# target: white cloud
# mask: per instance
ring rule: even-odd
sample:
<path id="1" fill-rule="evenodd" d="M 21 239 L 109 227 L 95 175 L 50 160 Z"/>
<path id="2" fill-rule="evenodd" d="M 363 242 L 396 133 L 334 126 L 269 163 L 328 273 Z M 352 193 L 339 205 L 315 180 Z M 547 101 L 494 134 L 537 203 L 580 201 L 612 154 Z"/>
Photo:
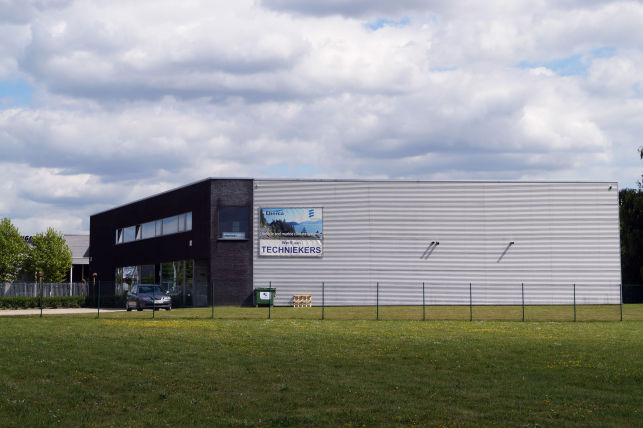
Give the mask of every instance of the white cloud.
<path id="1" fill-rule="evenodd" d="M 626 98 L 643 96 L 643 49 L 631 50 L 628 49 L 621 52 L 617 55 L 607 58 L 600 58 L 593 61 L 588 73 L 588 85 L 593 91 L 597 91 L 601 96 L 608 97 L 622 97 Z"/>

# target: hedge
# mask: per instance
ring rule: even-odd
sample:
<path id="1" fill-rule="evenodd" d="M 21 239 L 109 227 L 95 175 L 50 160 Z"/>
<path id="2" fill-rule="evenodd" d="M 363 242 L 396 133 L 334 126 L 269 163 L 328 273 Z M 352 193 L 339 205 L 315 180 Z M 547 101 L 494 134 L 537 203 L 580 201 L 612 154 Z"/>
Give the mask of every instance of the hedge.
<path id="1" fill-rule="evenodd" d="M 87 298 L 83 296 L 61 296 L 57 297 L 43 297 L 43 307 L 48 308 L 56 308 L 61 307 L 66 308 L 83 307 L 87 306 L 86 302 Z M 40 297 L 0 297 L 0 308 L 9 309 L 40 308 Z"/>

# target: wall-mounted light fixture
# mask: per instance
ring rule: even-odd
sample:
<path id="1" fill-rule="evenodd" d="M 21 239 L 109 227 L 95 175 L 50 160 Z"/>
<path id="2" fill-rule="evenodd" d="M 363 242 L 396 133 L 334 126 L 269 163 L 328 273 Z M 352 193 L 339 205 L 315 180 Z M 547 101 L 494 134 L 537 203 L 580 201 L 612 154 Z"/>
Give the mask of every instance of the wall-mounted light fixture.
<path id="1" fill-rule="evenodd" d="M 516 243 L 514 241 L 510 241 L 509 245 L 513 245 Z"/>
<path id="2" fill-rule="evenodd" d="M 434 240 L 429 243 L 429 244 L 424 252 L 420 258 L 420 259 L 427 260 L 428 258 L 439 244 L 439 242 Z"/>

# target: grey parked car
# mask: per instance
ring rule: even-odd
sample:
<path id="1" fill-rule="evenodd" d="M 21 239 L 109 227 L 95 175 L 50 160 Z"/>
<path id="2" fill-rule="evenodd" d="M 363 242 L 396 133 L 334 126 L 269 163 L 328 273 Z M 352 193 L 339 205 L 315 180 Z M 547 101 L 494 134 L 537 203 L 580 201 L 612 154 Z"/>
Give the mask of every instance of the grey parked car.
<path id="1" fill-rule="evenodd" d="M 131 290 L 127 294 L 125 307 L 128 312 L 135 308 L 139 311 L 141 311 L 146 308 L 151 308 L 171 310 L 172 302 L 171 298 L 159 285 L 147 284 L 139 284 L 133 286 Z"/>

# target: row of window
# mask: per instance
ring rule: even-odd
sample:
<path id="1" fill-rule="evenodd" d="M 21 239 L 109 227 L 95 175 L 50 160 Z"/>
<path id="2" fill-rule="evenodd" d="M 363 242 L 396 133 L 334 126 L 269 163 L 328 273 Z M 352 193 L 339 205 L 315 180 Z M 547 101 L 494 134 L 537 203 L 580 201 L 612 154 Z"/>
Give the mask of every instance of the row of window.
<path id="1" fill-rule="evenodd" d="M 192 230 L 192 212 L 182 214 L 153 221 L 116 230 L 115 244 L 119 244 L 131 242 L 138 240 L 151 238 L 164 235 L 168 235 Z"/>
<path id="2" fill-rule="evenodd" d="M 172 295 L 178 295 L 185 292 L 186 288 L 191 289 L 193 283 L 194 263 L 193 259 L 160 263 L 158 272 L 162 289 Z M 135 284 L 156 284 L 156 272 L 157 266 L 153 264 L 145 265 L 118 267 L 115 272 L 116 286 L 116 294 L 123 294 L 130 290 Z"/>
<path id="3" fill-rule="evenodd" d="M 182 214 L 128 227 L 116 229 L 115 243 L 119 244 L 192 230 L 192 212 Z M 219 215 L 219 239 L 240 240 L 248 239 L 249 233 L 250 215 L 250 211 L 249 207 L 219 207 L 218 213 Z"/>

